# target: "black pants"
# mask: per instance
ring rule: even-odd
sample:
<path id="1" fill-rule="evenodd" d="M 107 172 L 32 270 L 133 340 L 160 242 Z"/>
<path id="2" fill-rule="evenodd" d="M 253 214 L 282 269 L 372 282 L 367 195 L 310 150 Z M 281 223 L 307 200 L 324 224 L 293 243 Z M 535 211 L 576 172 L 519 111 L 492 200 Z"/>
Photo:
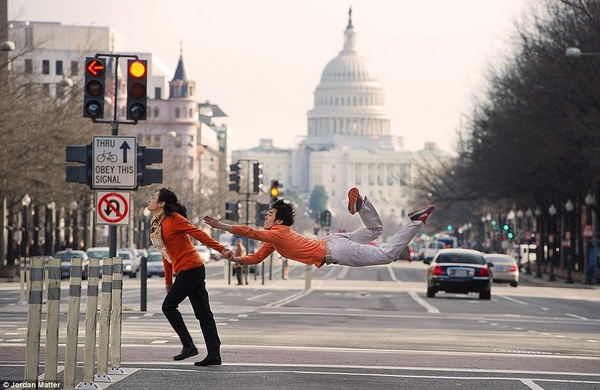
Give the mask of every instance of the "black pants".
<path id="1" fill-rule="evenodd" d="M 176 277 L 174 282 L 169 292 L 163 301 L 162 310 L 171 325 L 179 337 L 183 346 L 188 346 L 194 343 L 184 322 L 181 314 L 178 309 L 179 304 L 188 296 L 191 303 L 196 317 L 199 321 L 207 349 L 208 353 L 219 352 L 221 343 L 218 335 L 215 321 L 210 307 L 208 294 L 205 283 L 205 265 L 192 269 L 180 272 Z"/>

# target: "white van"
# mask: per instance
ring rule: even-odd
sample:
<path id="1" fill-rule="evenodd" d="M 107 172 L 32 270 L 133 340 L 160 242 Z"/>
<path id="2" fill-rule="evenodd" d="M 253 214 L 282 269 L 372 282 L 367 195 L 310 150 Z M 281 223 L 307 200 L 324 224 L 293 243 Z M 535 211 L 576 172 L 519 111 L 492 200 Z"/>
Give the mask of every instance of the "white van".
<path id="1" fill-rule="evenodd" d="M 514 256 L 521 265 L 527 264 L 528 260 L 531 262 L 536 261 L 536 254 L 537 246 L 534 244 L 521 244 L 515 247 L 516 252 Z"/>

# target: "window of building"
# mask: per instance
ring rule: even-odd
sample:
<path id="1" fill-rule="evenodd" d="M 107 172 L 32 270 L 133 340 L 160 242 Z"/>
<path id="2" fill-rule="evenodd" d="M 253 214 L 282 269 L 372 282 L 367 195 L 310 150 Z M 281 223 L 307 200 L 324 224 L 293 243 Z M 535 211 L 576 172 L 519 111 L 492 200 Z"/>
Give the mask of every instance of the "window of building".
<path id="1" fill-rule="evenodd" d="M 76 61 L 71 61 L 70 72 L 71 70 L 71 76 L 75 76 L 79 75 L 79 63 Z"/>
<path id="2" fill-rule="evenodd" d="M 158 100 L 162 99 L 162 88 L 160 87 L 155 87 L 155 99 L 160 99 Z"/>
<path id="3" fill-rule="evenodd" d="M 32 59 L 25 59 L 25 73 L 28 74 L 32 74 L 33 72 L 33 63 Z"/>
<path id="4" fill-rule="evenodd" d="M 56 67 L 55 72 L 56 75 L 63 75 L 63 61 L 61 60 L 57 60 L 55 64 Z"/>
<path id="5" fill-rule="evenodd" d="M 42 84 L 42 89 L 45 94 L 49 95 L 50 93 L 50 84 L 46 83 L 44 84 Z"/>
<path id="6" fill-rule="evenodd" d="M 175 108 L 175 116 L 176 118 L 180 118 L 180 108 L 176 107 L 178 108 Z"/>
<path id="7" fill-rule="evenodd" d="M 43 60 L 42 63 L 42 74 L 47 75 L 51 74 L 50 73 L 50 61 L 48 60 Z"/>
<path id="8" fill-rule="evenodd" d="M 159 116 L 159 108 L 157 107 L 153 107 L 153 117 L 156 118 Z"/>

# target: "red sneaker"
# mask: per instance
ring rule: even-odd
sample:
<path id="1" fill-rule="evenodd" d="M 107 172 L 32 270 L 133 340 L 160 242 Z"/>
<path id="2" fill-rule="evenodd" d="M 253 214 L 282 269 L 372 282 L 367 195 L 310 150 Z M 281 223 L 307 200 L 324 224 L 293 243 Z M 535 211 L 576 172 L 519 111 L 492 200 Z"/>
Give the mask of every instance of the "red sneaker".
<path id="1" fill-rule="evenodd" d="M 361 209 L 363 204 L 363 200 L 359 193 L 359 192 L 358 188 L 354 187 L 348 191 L 348 201 L 349 199 L 348 207 L 348 211 L 353 215 Z"/>
<path id="2" fill-rule="evenodd" d="M 437 209 L 436 205 L 432 204 L 425 206 L 418 209 L 408 214 L 408 216 L 411 220 L 412 221 L 422 221 L 424 225 L 425 224 L 429 216 Z"/>

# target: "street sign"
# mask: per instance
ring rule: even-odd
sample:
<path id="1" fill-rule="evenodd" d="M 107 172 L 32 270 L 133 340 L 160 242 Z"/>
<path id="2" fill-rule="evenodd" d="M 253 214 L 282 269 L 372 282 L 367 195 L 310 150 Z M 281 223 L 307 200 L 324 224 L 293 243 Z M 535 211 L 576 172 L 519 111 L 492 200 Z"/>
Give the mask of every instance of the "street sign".
<path id="1" fill-rule="evenodd" d="M 129 225 L 129 214 L 130 192 L 100 191 L 96 191 L 96 223 L 99 225 Z"/>
<path id="2" fill-rule="evenodd" d="M 92 188 L 97 189 L 133 189 L 137 188 L 137 142 L 135 137 L 127 136 L 94 136 L 92 143 Z"/>

